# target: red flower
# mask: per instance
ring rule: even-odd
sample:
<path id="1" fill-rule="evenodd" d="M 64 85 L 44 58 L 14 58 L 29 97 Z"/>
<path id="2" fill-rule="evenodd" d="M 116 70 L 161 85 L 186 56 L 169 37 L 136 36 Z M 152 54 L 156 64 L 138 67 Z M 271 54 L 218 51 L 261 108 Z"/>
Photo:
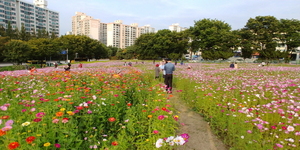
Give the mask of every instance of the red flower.
<path id="1" fill-rule="evenodd" d="M 1 128 L 0 131 L 0 136 L 2 136 L 6 134 L 6 131 L 3 131 Z"/>
<path id="2" fill-rule="evenodd" d="M 117 141 L 113 141 L 111 144 L 111 145 L 116 146 L 118 145 L 118 142 Z"/>
<path id="3" fill-rule="evenodd" d="M 166 108 L 164 107 L 161 108 L 163 109 L 161 110 L 166 111 Z"/>
<path id="4" fill-rule="evenodd" d="M 110 122 L 113 122 L 117 120 L 113 117 L 111 117 L 107 120 Z"/>
<path id="5" fill-rule="evenodd" d="M 131 106 L 133 104 L 129 103 L 128 102 L 127 106 Z"/>
<path id="6" fill-rule="evenodd" d="M 17 142 L 13 142 L 9 144 L 8 147 L 10 150 L 16 149 L 16 148 L 20 146 L 21 145 Z"/>
<path id="7" fill-rule="evenodd" d="M 26 138 L 26 142 L 29 144 L 31 144 L 35 139 L 35 137 L 33 136 L 29 136 L 31 137 Z"/>
<path id="8" fill-rule="evenodd" d="M 82 106 L 78 106 L 77 109 L 78 110 L 82 110 L 84 108 Z"/>
<path id="9" fill-rule="evenodd" d="M 43 119 L 37 118 L 32 121 L 36 122 L 39 122 Z"/>
<path id="10" fill-rule="evenodd" d="M 10 116 L 3 116 L 0 118 L 5 119 L 9 119 Z"/>

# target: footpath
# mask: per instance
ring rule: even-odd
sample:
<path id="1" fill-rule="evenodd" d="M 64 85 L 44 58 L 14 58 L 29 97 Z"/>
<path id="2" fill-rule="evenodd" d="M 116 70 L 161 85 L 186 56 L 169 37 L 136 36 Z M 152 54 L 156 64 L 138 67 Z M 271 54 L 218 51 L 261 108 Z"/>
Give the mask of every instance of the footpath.
<path id="1" fill-rule="evenodd" d="M 204 121 L 203 117 L 202 117 L 194 111 L 189 108 L 185 105 L 185 103 L 180 101 L 179 94 L 174 90 L 172 96 L 173 94 L 173 97 L 169 99 L 173 102 L 172 103 L 178 112 L 180 126 L 179 127 L 178 134 L 187 133 L 188 133 L 190 137 L 188 142 L 184 145 L 179 147 L 175 149 L 177 150 L 227 150 L 229 149 L 217 136 L 213 134 L 209 125 L 208 122 Z"/>

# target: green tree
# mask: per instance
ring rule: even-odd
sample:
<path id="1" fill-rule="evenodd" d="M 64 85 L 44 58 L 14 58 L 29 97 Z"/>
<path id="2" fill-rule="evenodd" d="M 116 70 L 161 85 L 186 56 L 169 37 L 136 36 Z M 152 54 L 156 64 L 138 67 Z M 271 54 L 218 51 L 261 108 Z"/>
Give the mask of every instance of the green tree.
<path id="1" fill-rule="evenodd" d="M 6 31 L 4 27 L 2 26 L 0 26 L 0 36 L 2 37 L 6 37 Z"/>
<path id="2" fill-rule="evenodd" d="M 5 51 L 5 47 L 6 45 L 9 41 L 10 40 L 9 37 L 4 37 L 0 36 L 0 55 L 1 53 L 0 58 L 0 62 L 3 61 L 5 57 L 4 58 L 3 52 Z"/>
<path id="3" fill-rule="evenodd" d="M 226 59 L 232 56 L 233 56 L 232 48 L 234 47 L 236 43 L 236 39 L 235 39 L 233 34 L 232 34 L 230 25 L 221 21 L 217 20 L 204 19 L 197 21 L 196 20 L 194 26 L 189 29 L 190 34 L 191 38 L 192 41 L 190 45 L 192 50 L 199 50 L 199 48 L 202 52 L 202 57 L 205 59 Z"/>
<path id="4" fill-rule="evenodd" d="M 33 39 L 28 41 L 28 43 L 30 46 L 31 47 L 30 58 L 34 60 L 40 60 L 40 62 L 41 62 L 46 59 L 52 57 L 50 56 L 54 56 L 56 54 L 58 45 L 50 39 L 42 38 L 38 38 L 40 39 Z"/>
<path id="5" fill-rule="evenodd" d="M 157 49 L 153 48 L 155 39 L 155 33 L 148 33 L 146 34 L 142 34 L 135 42 L 135 46 L 138 59 L 153 59 L 153 56 L 156 55 L 155 57 L 159 55 L 159 51 L 154 51 Z M 117 55 L 120 59 L 120 55 L 118 55 L 120 50 L 117 53 Z"/>
<path id="6" fill-rule="evenodd" d="M 257 16 L 257 17 L 249 19 L 245 26 L 248 30 L 252 32 L 253 39 L 256 44 L 255 48 L 259 51 L 261 60 L 262 59 L 277 59 L 279 56 L 276 55 L 276 47 L 279 40 L 280 39 L 278 39 L 280 31 L 279 33 L 280 22 L 275 17 L 271 16 Z"/>
<path id="7" fill-rule="evenodd" d="M 6 36 L 10 37 L 9 38 L 9 39 L 13 39 L 14 37 L 14 32 L 10 21 L 8 21 L 8 23 L 6 31 Z"/>
<path id="8" fill-rule="evenodd" d="M 173 32 L 169 30 L 165 29 L 164 30 L 160 30 L 156 33 L 150 33 L 141 35 L 136 41 L 135 43 L 136 53 L 138 58 L 141 59 L 155 59 L 161 57 L 169 57 L 170 54 L 173 53 L 179 54 L 180 56 L 186 52 L 188 48 L 188 35 L 183 32 Z"/>
<path id="9" fill-rule="evenodd" d="M 253 47 L 255 47 L 255 43 L 253 43 L 253 38 L 252 33 L 249 29 L 245 28 L 242 29 L 233 31 L 233 32 L 237 37 L 239 43 L 236 45 L 239 46 L 241 49 L 242 55 L 241 55 L 244 59 L 248 58 L 252 58 L 252 54 L 255 52 Z"/>
<path id="10" fill-rule="evenodd" d="M 5 44 L 5 49 L 2 54 L 5 58 L 4 57 L 4 61 L 13 62 L 19 64 L 23 63 L 21 62 L 26 62 L 28 60 L 30 51 L 31 49 L 29 45 L 25 42 L 20 40 L 11 40 L 9 43 Z"/>
<path id="11" fill-rule="evenodd" d="M 288 61 L 288 54 L 293 51 L 295 51 L 296 48 L 300 46 L 300 21 L 295 19 L 290 19 L 292 20 L 286 19 L 281 19 L 280 22 L 280 34 L 279 39 L 280 37 L 280 43 L 281 45 L 285 45 L 285 50 L 287 51 L 282 54 L 286 61 L 287 59 Z"/>
<path id="12" fill-rule="evenodd" d="M 19 34 L 19 39 L 23 41 L 28 41 L 30 39 L 30 35 L 28 32 L 27 33 L 23 23 L 22 24 L 21 30 Z"/>

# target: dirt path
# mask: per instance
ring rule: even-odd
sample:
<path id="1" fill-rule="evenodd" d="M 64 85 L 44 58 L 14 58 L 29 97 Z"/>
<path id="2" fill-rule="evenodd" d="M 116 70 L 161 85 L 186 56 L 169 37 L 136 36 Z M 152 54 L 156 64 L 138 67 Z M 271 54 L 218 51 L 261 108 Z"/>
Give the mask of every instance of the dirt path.
<path id="1" fill-rule="evenodd" d="M 190 137 L 188 142 L 183 146 L 179 146 L 176 150 L 228 150 L 229 148 L 224 145 L 222 141 L 215 136 L 212 132 L 209 125 L 208 124 L 201 116 L 189 108 L 182 102 L 180 101 L 178 93 L 174 92 L 173 96 L 170 100 L 174 102 L 174 107 L 178 110 L 176 111 L 181 112 L 178 114 L 179 118 L 179 123 L 181 124 L 179 128 L 178 134 L 187 133 L 188 133 Z"/>

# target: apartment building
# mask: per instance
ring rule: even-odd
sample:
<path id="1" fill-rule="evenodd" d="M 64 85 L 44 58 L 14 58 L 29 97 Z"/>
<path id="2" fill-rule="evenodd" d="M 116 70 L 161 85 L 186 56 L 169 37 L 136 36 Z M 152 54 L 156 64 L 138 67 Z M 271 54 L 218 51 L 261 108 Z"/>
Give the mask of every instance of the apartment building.
<path id="1" fill-rule="evenodd" d="M 23 24 L 27 32 L 31 33 L 35 32 L 37 34 L 38 30 L 42 30 L 44 29 L 49 32 L 49 34 L 55 33 L 55 35 L 59 36 L 59 13 L 55 11 L 53 11 L 47 8 L 48 2 L 45 0 L 34 0 L 34 4 L 33 4 L 19 0 L 0 0 L 0 26 L 2 26 L 7 29 L 8 25 L 8 22 L 10 22 L 13 29 L 19 28 L 18 29 L 20 30 Z"/>
<path id="2" fill-rule="evenodd" d="M 129 25 L 124 25 L 122 20 L 117 20 L 111 23 L 102 23 L 99 19 L 95 19 L 92 17 L 80 12 L 76 12 L 75 14 L 76 15 L 72 17 L 72 33 L 75 35 L 86 35 L 90 37 L 91 38 L 98 40 L 102 43 L 108 46 L 111 46 L 121 48 L 125 48 L 134 44 L 135 40 L 142 34 L 146 33 L 155 32 L 155 29 L 150 27 L 150 25 L 147 25 L 143 27 L 138 27 L 138 23 L 134 23 Z"/>
<path id="3" fill-rule="evenodd" d="M 182 27 L 180 27 L 178 23 L 175 23 L 169 26 L 169 30 L 179 32 L 186 30 L 188 28 Z"/>
<path id="4" fill-rule="evenodd" d="M 93 39 L 95 39 L 99 40 L 100 21 L 99 19 L 95 19 L 90 16 L 88 16 L 84 13 L 79 12 L 75 12 L 76 15 L 72 17 L 72 33 L 75 35 L 85 35 Z"/>
<path id="5" fill-rule="evenodd" d="M 138 37 L 142 35 L 142 34 L 149 33 L 155 33 L 155 28 L 154 28 L 149 25 L 144 25 L 146 26 L 139 27 L 138 30 Z"/>

